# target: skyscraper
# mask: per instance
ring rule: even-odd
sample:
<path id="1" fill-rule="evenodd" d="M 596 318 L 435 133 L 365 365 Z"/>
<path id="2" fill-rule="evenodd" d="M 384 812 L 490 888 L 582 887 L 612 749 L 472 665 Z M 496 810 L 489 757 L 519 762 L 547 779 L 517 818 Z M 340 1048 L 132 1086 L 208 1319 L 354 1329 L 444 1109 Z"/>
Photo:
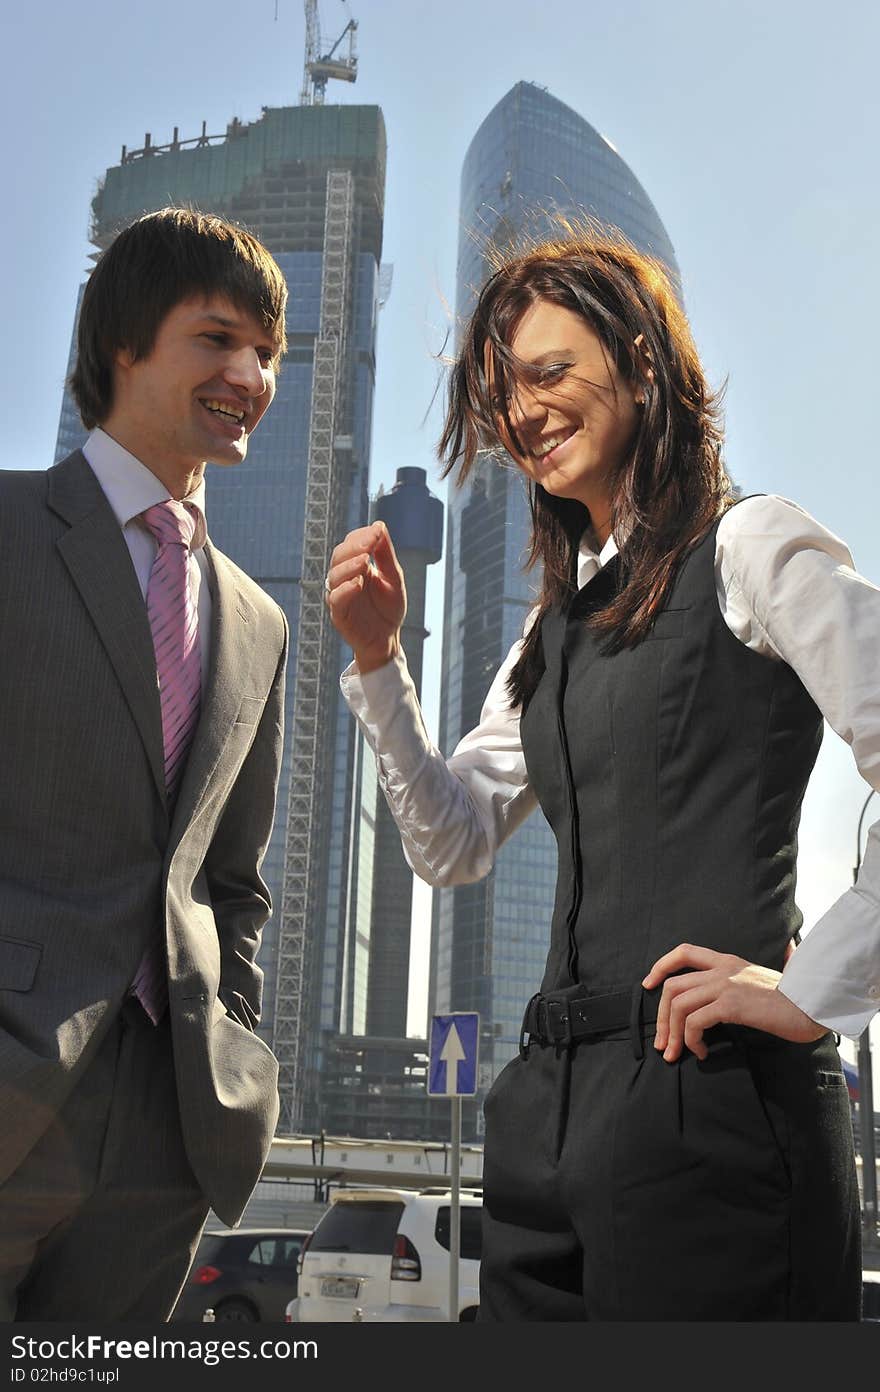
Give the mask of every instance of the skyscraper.
<path id="1" fill-rule="evenodd" d="M 345 987 L 340 1034 L 324 1035 L 319 1127 L 335 1135 L 421 1139 L 448 1136 L 449 1110 L 427 1095 L 428 1042 L 406 1036 L 413 876 L 403 854 L 399 831 L 379 788 L 374 756 L 358 732 L 355 759 L 354 817 L 352 827 Z M 400 639 L 416 689 L 421 688 L 427 570 L 442 554 L 443 504 L 428 490 L 425 469 L 410 466 L 398 468 L 394 486 L 374 499 L 371 518 L 387 524 L 405 579 L 408 607 Z"/>
<path id="2" fill-rule="evenodd" d="M 663 260 L 677 284 L 679 277 L 672 245 L 647 194 L 611 144 L 584 119 L 540 87 L 521 81 L 488 114 L 470 144 L 462 170 L 456 308 L 459 325 L 465 321 L 490 270 L 487 251 L 513 246 L 522 235 L 560 235 L 553 217 L 578 214 L 620 229 L 636 247 Z M 517 1050 L 523 1008 L 543 975 L 555 886 L 556 846 L 546 822 L 536 813 L 502 850 L 492 873 L 484 882 L 435 893 L 432 944 L 430 1010 L 479 1010 L 481 1017 L 480 1094 Z M 476 720 L 493 675 L 520 632 L 534 593 L 534 579 L 521 573 L 530 528 L 525 488 L 517 470 L 480 463 L 463 489 L 449 489 L 440 744 L 447 756 Z M 480 1130 L 480 1095 L 465 1113 L 465 1128 Z"/>
<path id="3" fill-rule="evenodd" d="M 316 1090 L 322 1031 L 338 1030 L 342 991 L 354 732 L 335 680 L 341 664 L 340 646 L 325 617 L 322 588 L 328 544 L 369 517 L 367 492 L 384 201 L 386 142 L 382 113 L 376 106 L 313 106 L 266 108 L 252 124 L 233 121 L 222 136 L 200 136 L 154 146 L 148 134 L 141 149 L 123 150 L 119 164 L 107 170 L 94 200 L 91 237 L 99 253 L 132 217 L 171 204 L 193 205 L 245 224 L 274 254 L 289 284 L 288 349 L 272 410 L 256 434 L 242 469 L 210 471 L 207 522 L 214 541 L 280 602 L 291 628 L 285 747 L 275 826 L 263 868 L 275 905 L 258 960 L 266 973 L 261 1031 L 281 1058 L 282 1130 L 308 1124 Z M 62 457 L 85 439 L 72 400 L 64 397 L 56 457 Z"/>
<path id="4" fill-rule="evenodd" d="M 361 815 L 369 830 L 370 852 L 367 864 L 366 845 L 361 845 L 359 858 L 363 871 L 369 875 L 369 946 L 364 1023 L 357 1031 L 372 1036 L 406 1037 L 413 875 L 403 855 L 400 834 L 383 796 L 379 793 L 371 753 L 363 749 L 365 784 L 361 801 Z M 429 565 L 437 562 L 442 555 L 443 505 L 428 489 L 425 470 L 416 467 L 399 467 L 394 487 L 374 499 L 372 518 L 386 522 L 404 575 L 407 595 L 407 611 L 400 640 L 416 690 L 421 691 L 427 571 Z"/>

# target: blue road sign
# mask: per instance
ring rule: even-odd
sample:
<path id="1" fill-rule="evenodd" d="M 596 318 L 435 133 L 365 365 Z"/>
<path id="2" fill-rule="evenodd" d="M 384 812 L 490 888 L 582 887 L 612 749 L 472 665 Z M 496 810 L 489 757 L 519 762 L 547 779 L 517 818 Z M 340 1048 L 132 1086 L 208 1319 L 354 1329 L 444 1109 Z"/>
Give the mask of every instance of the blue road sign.
<path id="1" fill-rule="evenodd" d="M 429 1095 L 472 1096 L 476 1093 L 479 1030 L 479 1013 L 459 1013 L 445 1015 L 434 1015 L 431 1022 L 430 1055 L 428 1090 Z"/>

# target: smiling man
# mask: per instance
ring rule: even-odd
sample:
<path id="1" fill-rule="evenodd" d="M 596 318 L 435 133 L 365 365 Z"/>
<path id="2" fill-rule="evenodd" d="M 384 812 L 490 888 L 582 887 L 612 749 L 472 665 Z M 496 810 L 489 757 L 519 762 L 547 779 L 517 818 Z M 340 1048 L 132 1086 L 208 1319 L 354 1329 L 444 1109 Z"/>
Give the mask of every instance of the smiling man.
<path id="1" fill-rule="evenodd" d="M 251 235 L 216 217 L 168 208 L 126 227 L 99 261 L 83 296 L 72 390 L 90 436 L 82 449 L 47 471 L 0 473 L 0 719 L 4 748 L 0 801 L 0 1318 L 7 1320 L 165 1320 L 172 1309 L 210 1206 L 230 1225 L 237 1222 L 262 1169 L 277 1119 L 277 1065 L 254 1031 L 260 1015 L 262 973 L 254 962 L 271 902 L 259 870 L 271 830 L 281 749 L 287 626 L 279 607 L 210 543 L 207 532 L 205 466 L 237 466 L 274 395 L 276 366 L 284 350 L 286 287 L 277 263 Z"/>

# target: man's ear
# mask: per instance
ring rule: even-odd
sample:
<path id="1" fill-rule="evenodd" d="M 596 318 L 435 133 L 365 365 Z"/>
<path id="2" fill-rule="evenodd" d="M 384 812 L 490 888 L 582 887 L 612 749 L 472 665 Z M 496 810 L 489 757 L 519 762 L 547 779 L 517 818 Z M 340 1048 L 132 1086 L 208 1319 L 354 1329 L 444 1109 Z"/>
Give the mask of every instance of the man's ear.
<path id="1" fill-rule="evenodd" d="M 130 368 L 135 363 L 135 357 L 131 349 L 126 346 L 121 346 L 116 349 L 114 356 L 114 365 L 124 368 Z"/>

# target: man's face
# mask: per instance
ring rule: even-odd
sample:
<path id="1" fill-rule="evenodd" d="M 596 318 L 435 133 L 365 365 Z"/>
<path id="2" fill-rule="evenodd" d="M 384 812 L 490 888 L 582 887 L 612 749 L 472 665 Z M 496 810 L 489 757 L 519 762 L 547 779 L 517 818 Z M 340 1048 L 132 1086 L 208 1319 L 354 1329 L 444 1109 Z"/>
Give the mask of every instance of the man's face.
<path id="1" fill-rule="evenodd" d="M 246 456 L 249 438 L 271 402 L 275 391 L 275 339 L 252 315 L 219 296 L 184 300 L 171 309 L 161 324 L 150 356 L 134 362 L 125 348 L 117 354 L 113 408 L 104 428 L 155 472 L 181 474 L 199 470 L 205 461 L 234 465 Z"/>

